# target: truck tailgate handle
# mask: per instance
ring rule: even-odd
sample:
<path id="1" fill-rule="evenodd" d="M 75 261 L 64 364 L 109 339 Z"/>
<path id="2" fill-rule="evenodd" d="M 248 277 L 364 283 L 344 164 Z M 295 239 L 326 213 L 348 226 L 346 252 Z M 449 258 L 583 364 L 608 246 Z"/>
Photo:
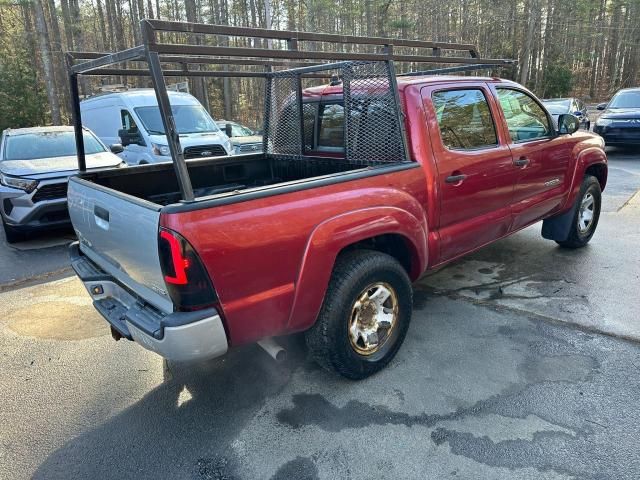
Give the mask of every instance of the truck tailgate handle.
<path id="1" fill-rule="evenodd" d="M 94 204 L 94 218 L 97 225 L 105 230 L 109 228 L 109 223 L 110 215 L 108 210 L 104 208 Z"/>
<path id="2" fill-rule="evenodd" d="M 514 161 L 514 165 L 519 167 L 523 167 L 527 166 L 530 162 L 529 159 L 523 156 L 518 159 Z"/>
<path id="3" fill-rule="evenodd" d="M 446 183 L 452 184 L 456 184 L 461 183 L 465 178 L 466 180 L 467 175 L 463 174 L 455 174 L 449 176 L 445 179 Z"/>

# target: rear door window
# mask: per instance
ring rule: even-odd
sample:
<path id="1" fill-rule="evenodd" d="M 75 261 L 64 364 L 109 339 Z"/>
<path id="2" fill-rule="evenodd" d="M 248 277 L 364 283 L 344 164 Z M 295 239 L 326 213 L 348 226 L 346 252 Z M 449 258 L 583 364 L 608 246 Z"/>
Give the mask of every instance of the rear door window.
<path id="1" fill-rule="evenodd" d="M 482 90 L 478 89 L 458 89 L 438 91 L 432 94 L 432 101 L 436 114 L 441 138 L 445 147 L 452 150 L 474 150 L 496 146 L 498 142 L 495 126 L 487 100 Z"/>
<path id="2" fill-rule="evenodd" d="M 342 104 L 321 104 L 319 110 L 318 150 L 341 151 L 344 149 L 344 108 Z"/>

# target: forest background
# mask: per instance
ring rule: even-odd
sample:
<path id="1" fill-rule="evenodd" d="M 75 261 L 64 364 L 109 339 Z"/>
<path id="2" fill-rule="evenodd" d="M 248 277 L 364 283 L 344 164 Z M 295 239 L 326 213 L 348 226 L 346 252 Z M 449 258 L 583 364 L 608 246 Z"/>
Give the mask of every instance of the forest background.
<path id="1" fill-rule="evenodd" d="M 0 0 L 0 129 L 49 124 L 68 124 L 70 120 L 69 96 L 64 52 L 72 50 L 106 52 L 121 50 L 140 43 L 139 20 L 146 18 L 305 31 L 427 40 L 476 44 L 483 57 L 517 59 L 517 66 L 494 72 L 526 85 L 540 97 L 577 96 L 589 102 L 605 101 L 619 88 L 637 85 L 640 66 L 640 0 L 454 0 L 445 2 L 434 0 Z M 208 108 L 215 119 L 235 120 L 259 128 L 263 94 L 257 79 L 191 79 L 190 89 Z M 146 87 L 148 80 L 139 78 L 107 77 L 82 81 L 82 95 L 92 95 L 119 85 L 126 87 Z M 186 81 L 177 77 L 169 82 Z"/>

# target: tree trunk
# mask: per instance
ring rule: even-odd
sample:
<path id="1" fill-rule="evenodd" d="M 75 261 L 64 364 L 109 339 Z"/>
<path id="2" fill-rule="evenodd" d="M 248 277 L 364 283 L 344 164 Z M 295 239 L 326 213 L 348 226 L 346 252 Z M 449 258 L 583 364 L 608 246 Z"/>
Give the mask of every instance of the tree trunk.
<path id="1" fill-rule="evenodd" d="M 529 8 L 524 11 L 528 11 L 528 25 L 526 37 L 520 62 L 521 66 L 520 77 L 520 83 L 525 86 L 529 78 L 530 58 L 533 45 L 535 27 L 536 27 L 535 15 L 537 14 L 537 1 L 533 0 L 529 0 L 527 4 Z"/>
<path id="2" fill-rule="evenodd" d="M 56 90 L 54 73 L 50 51 L 49 41 L 42 0 L 36 0 L 34 3 L 35 24 L 41 58 L 43 65 L 43 75 L 49 103 L 51 111 L 51 120 L 54 125 L 61 125 L 62 122 L 60 108 Z"/>

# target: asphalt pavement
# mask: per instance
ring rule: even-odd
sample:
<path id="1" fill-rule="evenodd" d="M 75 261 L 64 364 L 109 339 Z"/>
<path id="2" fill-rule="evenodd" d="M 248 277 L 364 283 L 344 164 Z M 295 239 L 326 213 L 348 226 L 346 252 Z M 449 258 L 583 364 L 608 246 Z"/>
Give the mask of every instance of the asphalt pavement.
<path id="1" fill-rule="evenodd" d="M 351 382 L 326 372 L 307 359 L 299 337 L 286 338 L 290 360 L 278 365 L 257 346 L 242 347 L 217 360 L 194 365 L 167 363 L 132 342 L 114 341 L 79 282 L 72 277 L 53 280 L 43 276 L 38 285 L 8 286 L 4 278 L 15 282 L 30 276 L 15 269 L 38 258 L 50 260 L 50 268 L 65 269 L 65 246 L 0 252 L 4 290 L 0 298 L 0 479 L 162 478 L 201 479 L 463 478 L 468 479 L 640 479 L 640 415 L 640 326 L 638 285 L 640 277 L 640 154 L 610 151 L 610 175 L 598 231 L 588 248 L 568 252 L 541 238 L 539 224 L 481 250 L 417 282 L 413 321 L 403 348 L 387 369 L 364 382 Z"/>

